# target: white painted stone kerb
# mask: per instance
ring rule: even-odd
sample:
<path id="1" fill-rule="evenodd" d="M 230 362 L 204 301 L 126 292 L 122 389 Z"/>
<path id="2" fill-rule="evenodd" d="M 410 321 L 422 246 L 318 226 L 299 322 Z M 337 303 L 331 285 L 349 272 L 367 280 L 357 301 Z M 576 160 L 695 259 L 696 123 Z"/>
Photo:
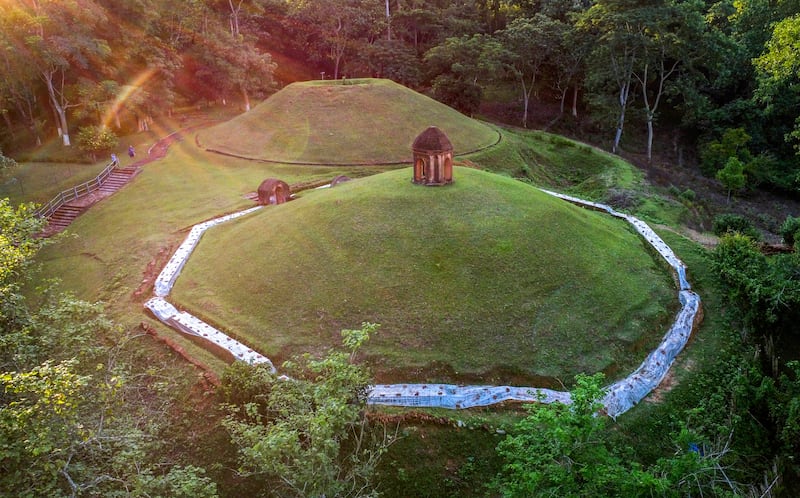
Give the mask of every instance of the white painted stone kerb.
<path id="1" fill-rule="evenodd" d="M 277 372 L 272 362 L 266 357 L 188 313 L 179 311 L 165 299 L 171 290 L 181 270 L 197 245 L 202 235 L 207 229 L 248 214 L 264 207 L 257 206 L 249 209 L 214 219 L 194 226 L 185 240 L 178 248 L 157 278 L 154 287 L 155 296 L 143 305 L 152 312 L 154 316 L 164 323 L 186 334 L 203 339 L 229 352 L 235 359 L 253 364 L 263 363 L 268 365 L 272 372 Z"/>
<path id="2" fill-rule="evenodd" d="M 606 212 L 611 215 L 626 220 L 664 259 L 673 269 L 679 281 L 678 297 L 682 306 L 675 321 L 658 346 L 631 375 L 606 387 L 607 393 L 603 401 L 606 412 L 613 417 L 619 416 L 634 406 L 661 383 L 675 359 L 687 343 L 700 308 L 700 297 L 692 291 L 686 276 L 686 268 L 666 243 L 644 222 L 632 216 L 617 212 L 609 206 L 545 190 L 541 191 L 578 205 Z M 394 384 L 373 386 L 366 401 L 371 404 L 426 407 L 440 407 L 458 409 L 495 404 L 503 401 L 544 402 L 570 403 L 570 393 L 532 387 L 429 384 Z M 240 343 L 188 313 L 179 311 L 165 300 L 184 265 L 207 229 L 250 213 L 262 207 L 259 206 L 218 218 L 196 225 L 172 257 L 156 280 L 153 298 L 144 304 L 159 320 L 180 331 L 206 340 L 230 352 L 235 358 L 252 364 L 266 363 L 274 373 L 275 367 L 268 358 Z"/>

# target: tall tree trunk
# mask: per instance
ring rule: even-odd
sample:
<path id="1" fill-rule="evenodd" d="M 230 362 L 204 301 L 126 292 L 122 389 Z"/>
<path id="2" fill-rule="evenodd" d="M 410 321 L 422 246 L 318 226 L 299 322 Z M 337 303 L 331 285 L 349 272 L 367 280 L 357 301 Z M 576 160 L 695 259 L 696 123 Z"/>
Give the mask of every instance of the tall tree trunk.
<path id="1" fill-rule="evenodd" d="M 578 93 L 578 86 L 576 83 L 573 88 L 572 114 L 573 117 L 576 118 L 578 117 L 577 109 Z"/>
<path id="2" fill-rule="evenodd" d="M 619 103 L 620 107 L 615 136 L 612 148 L 612 153 L 617 153 L 624 127 L 625 118 L 629 95 L 631 83 L 630 75 L 627 80 L 620 86 Z"/>
<path id="3" fill-rule="evenodd" d="M 520 81 L 522 89 L 523 99 L 523 117 L 522 121 L 525 128 L 527 128 L 527 123 L 529 107 L 530 97 L 534 86 L 535 80 L 535 76 L 533 76 L 531 82 L 530 87 L 526 86 L 526 83 L 522 74 L 520 74 Z"/>
<path id="4" fill-rule="evenodd" d="M 242 1 L 240 0 L 235 7 L 232 0 L 228 1 L 231 12 L 230 17 L 230 27 L 232 36 L 236 39 L 238 39 L 240 34 L 239 21 L 239 14 L 241 7 Z"/>
<path id="5" fill-rule="evenodd" d="M 17 109 L 20 115 L 23 116 L 26 123 L 32 134 L 35 138 L 37 147 L 42 145 L 42 142 L 40 130 L 36 122 L 33 109 L 33 103 L 30 98 L 25 98 L 23 106 L 23 101 L 17 101 Z"/>
<path id="6" fill-rule="evenodd" d="M 242 86 L 242 91 L 244 102 L 244 106 L 245 112 L 247 112 L 251 110 L 251 105 L 249 97 L 247 90 L 243 87 Z"/>
<path id="7" fill-rule="evenodd" d="M 55 70 L 50 70 L 42 73 L 42 78 L 46 84 L 50 103 L 56 120 L 56 124 L 64 146 L 71 146 L 70 140 L 65 106 L 61 104 L 53 80 Z"/>
<path id="8" fill-rule="evenodd" d="M 13 125 L 10 119 L 8 112 L 2 112 L 3 117 L 7 127 L 13 140 L 15 140 L 16 136 Z"/>
<path id="9" fill-rule="evenodd" d="M 646 115 L 647 135 L 647 157 L 648 163 L 652 163 L 652 148 L 654 133 L 654 121 L 657 110 L 659 106 L 661 97 L 664 93 L 665 83 L 678 66 L 680 61 L 674 61 L 669 69 L 665 65 L 666 56 L 664 47 L 662 47 L 660 60 L 657 67 L 658 83 L 652 103 L 648 94 L 648 78 L 649 64 L 645 65 L 642 76 L 636 76 L 640 83 L 642 90 L 642 96 Z"/>
<path id="10" fill-rule="evenodd" d="M 386 9 L 387 27 L 387 41 L 391 41 L 392 37 L 391 28 L 390 5 L 389 0 L 386 0 L 385 5 Z"/>

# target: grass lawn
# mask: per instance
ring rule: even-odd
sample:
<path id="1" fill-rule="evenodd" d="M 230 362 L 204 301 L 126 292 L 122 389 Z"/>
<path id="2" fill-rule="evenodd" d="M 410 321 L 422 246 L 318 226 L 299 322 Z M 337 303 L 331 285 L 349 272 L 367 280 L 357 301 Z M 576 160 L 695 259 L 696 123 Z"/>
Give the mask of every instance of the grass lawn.
<path id="1" fill-rule="evenodd" d="M 388 80 L 366 79 L 346 82 L 312 81 L 289 85 L 245 114 L 198 134 L 203 147 L 249 158 L 297 163 L 364 164 L 410 162 L 412 153 L 410 148 L 414 139 L 430 125 L 438 126 L 448 135 L 457 154 L 463 154 L 497 143 L 499 133 L 487 124 L 471 119 L 436 101 Z"/>
<path id="2" fill-rule="evenodd" d="M 17 157 L 18 165 L 0 174 L 0 198 L 9 198 L 12 203 L 33 202 L 44 205 L 61 192 L 95 178 L 110 163 L 110 153 L 97 158 L 97 162 L 88 162 L 88 157 L 75 145 L 65 149 L 58 139 L 52 139 L 41 147 L 21 154 Z M 162 118 L 152 124 L 152 131 L 120 137 L 117 146 L 112 152 L 116 153 L 122 166 L 128 166 L 146 155 L 149 147 L 160 138 L 181 127 L 197 124 L 197 117 L 184 121 L 170 120 Z M 127 151 L 129 144 L 135 148 L 136 157 L 131 160 L 128 156 Z M 225 109 L 208 109 L 205 114 L 225 113 Z"/>
<path id="3" fill-rule="evenodd" d="M 610 189 L 635 189 L 640 185 L 643 177 L 642 173 L 630 164 L 617 157 L 585 144 L 561 136 L 539 131 L 504 128 L 502 141 L 497 146 L 467 156 L 468 160 L 490 170 L 510 176 L 530 181 L 538 186 L 544 186 L 595 200 L 602 200 Z"/>
<path id="4" fill-rule="evenodd" d="M 0 198 L 9 198 L 12 203 L 33 202 L 44 205 L 59 193 L 70 188 L 95 178 L 103 169 L 107 163 L 85 164 L 44 162 L 46 163 L 21 163 L 0 174 Z"/>
<path id="5" fill-rule="evenodd" d="M 338 331 L 371 319 L 384 327 L 368 352 L 380 380 L 533 383 L 558 387 L 578 372 L 602 370 L 621 375 L 641 361 L 645 348 L 660 337 L 677 304 L 668 274 L 624 224 L 541 196 L 520 182 L 491 176 L 499 184 L 482 192 L 484 180 L 469 179 L 476 171 L 458 168 L 466 173 L 450 189 L 415 189 L 400 171 L 398 187 L 378 187 L 378 198 L 362 197 L 358 190 L 366 179 L 334 189 L 336 200 L 325 192 L 309 192 L 280 210 L 297 211 L 295 220 L 272 207 L 230 232 L 239 234 L 208 249 L 211 259 L 242 245 L 242 261 L 263 250 L 262 260 L 225 270 L 224 264 L 192 260 L 176 290 L 182 303 L 213 323 L 261 348 L 278 363 L 295 353 L 321 350 L 338 343 Z M 315 167 L 253 162 L 203 152 L 190 139 L 175 145 L 166 159 L 147 165 L 128 187 L 93 207 L 70 227 L 70 235 L 42 253 L 44 272 L 61 278 L 64 287 L 88 300 L 105 300 L 115 316 L 132 325 L 145 318 L 140 303 L 149 296 L 147 268 L 163 264 L 194 223 L 253 205 L 243 197 L 267 177 L 277 177 L 294 184 L 327 180 L 341 173 L 357 178 L 387 169 L 360 167 Z M 602 179 L 630 186 L 638 181 L 628 165 L 586 146 L 544 133 L 505 130 L 501 145 L 471 156 L 468 162 L 491 168 L 524 160 L 542 174 L 536 177 L 548 186 L 580 186 Z M 450 192 L 453 204 L 428 224 L 419 225 L 434 205 L 419 194 Z M 607 261 L 583 253 L 576 262 L 545 263 L 584 248 L 595 237 Z M 639 281 L 630 287 L 618 283 L 618 268 L 632 268 Z M 312 291 L 298 293 L 292 286 L 299 282 L 313 282 Z M 380 208 L 383 218 L 374 226 L 365 214 Z M 201 348 L 160 326 L 196 352 Z M 376 268 L 375 274 L 363 275 L 364 265 Z M 260 275 L 254 284 L 239 275 Z M 420 238 L 437 244 L 413 246 Z M 548 228 L 566 225 L 582 232 Z M 197 352 L 218 365 L 209 352 Z M 267 291 L 278 285 L 278 299 Z M 563 354 L 563 344 L 572 344 L 568 355 Z M 214 230 L 205 237 L 214 245 Z M 393 249 L 380 245 L 391 239 Z"/>
<path id="6" fill-rule="evenodd" d="M 269 177 L 278 177 L 292 184 L 330 179 L 339 174 L 355 175 L 362 171 L 343 168 L 310 167 L 302 168 L 253 162 L 223 157 L 198 150 L 192 139 L 173 145 L 165 159 L 144 166 L 142 172 L 117 193 L 93 206 L 76 220 L 60 238 L 41 252 L 37 259 L 42 265 L 41 274 L 60 279 L 62 287 L 89 301 L 104 301 L 111 315 L 125 327 L 133 327 L 145 320 L 189 349 L 195 355 L 221 371 L 224 363 L 203 349 L 143 313 L 142 302 L 152 294 L 147 279 L 148 265 L 160 268 L 186 235 L 186 230 L 198 222 L 254 205 L 242 195 L 255 190 L 262 180 Z M 144 294 L 134 295 L 139 288 L 144 288 Z"/>
<path id="7" fill-rule="evenodd" d="M 412 185 L 410 169 L 398 170 L 303 195 L 299 200 L 268 209 L 209 231 L 183 271 L 172 294 L 174 301 L 238 336 L 277 361 L 305 351 L 318 352 L 339 343 L 338 330 L 357 327 L 363 320 L 381 323 L 383 328 L 365 349 L 380 382 L 536 382 L 559 386 L 555 378 L 569 380 L 578 372 L 625 373 L 644 358 L 644 347 L 656 343 L 673 317 L 678 300 L 670 275 L 624 222 L 564 203 L 514 179 L 460 167 L 452 187 L 430 188 Z"/>

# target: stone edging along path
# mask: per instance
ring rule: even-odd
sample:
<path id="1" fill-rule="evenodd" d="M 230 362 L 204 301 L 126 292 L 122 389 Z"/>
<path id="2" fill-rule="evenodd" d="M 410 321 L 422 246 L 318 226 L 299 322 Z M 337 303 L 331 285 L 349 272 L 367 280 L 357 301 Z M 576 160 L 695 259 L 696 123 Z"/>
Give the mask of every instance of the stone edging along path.
<path id="1" fill-rule="evenodd" d="M 661 383 L 678 354 L 682 351 L 701 316 L 700 298 L 691 288 L 686 277 L 686 268 L 666 243 L 644 222 L 632 216 L 618 212 L 605 205 L 541 189 L 546 193 L 580 206 L 604 212 L 627 221 L 660 255 L 672 267 L 678 282 L 678 296 L 681 306 L 673 324 L 663 337 L 658 347 L 650 353 L 640 366 L 627 377 L 605 387 L 606 395 L 602 401 L 607 414 L 615 418 L 633 407 Z M 368 396 L 367 403 L 402 406 L 437 407 L 457 409 L 489 405 L 511 400 L 530 402 L 534 401 L 548 403 L 555 402 L 570 403 L 570 393 L 532 387 L 492 386 L 466 386 L 442 384 L 383 384 L 373 386 Z M 210 326 L 188 313 L 179 311 L 166 300 L 181 270 L 207 229 L 259 210 L 264 206 L 258 206 L 195 225 L 157 278 L 154 288 L 154 296 L 144 304 L 160 321 L 184 333 L 207 340 L 232 354 L 235 359 L 254 364 L 266 363 L 273 373 L 276 368 L 268 358 Z"/>

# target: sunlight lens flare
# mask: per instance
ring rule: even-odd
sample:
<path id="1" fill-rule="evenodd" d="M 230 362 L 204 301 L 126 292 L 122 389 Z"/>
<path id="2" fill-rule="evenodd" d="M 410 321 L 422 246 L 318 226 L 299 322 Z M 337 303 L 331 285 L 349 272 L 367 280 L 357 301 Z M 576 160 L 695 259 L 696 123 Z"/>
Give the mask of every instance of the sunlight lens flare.
<path id="1" fill-rule="evenodd" d="M 140 73 L 132 80 L 128 84 L 121 86 L 121 91 L 113 103 L 108 108 L 102 120 L 103 127 L 108 127 L 111 122 L 124 106 L 127 101 L 134 95 L 141 91 L 148 81 L 159 71 L 155 68 L 148 68 Z"/>

